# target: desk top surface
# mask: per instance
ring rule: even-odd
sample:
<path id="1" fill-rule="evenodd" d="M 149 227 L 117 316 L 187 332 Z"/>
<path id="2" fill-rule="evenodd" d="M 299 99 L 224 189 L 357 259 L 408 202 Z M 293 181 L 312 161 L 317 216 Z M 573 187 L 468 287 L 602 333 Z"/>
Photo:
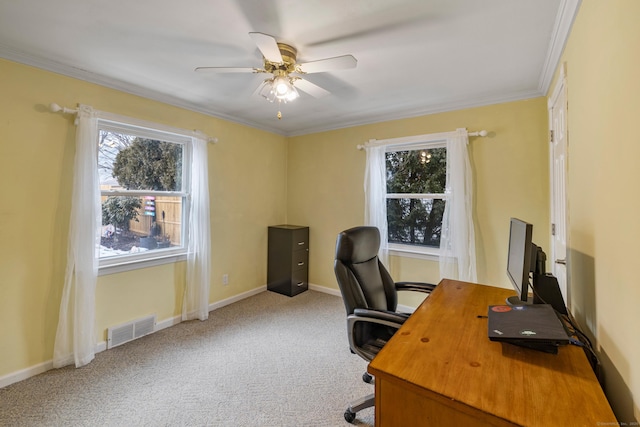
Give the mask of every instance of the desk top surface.
<path id="1" fill-rule="evenodd" d="M 506 297 L 513 295 L 513 291 L 505 289 L 444 279 L 404 324 L 370 364 L 368 371 L 375 376 L 385 380 L 398 382 L 423 391 L 498 417 L 520 425 L 595 425 L 599 422 L 615 422 L 615 417 L 581 348 L 574 346 L 562 346 L 556 355 L 489 340 L 487 334 L 487 313 L 489 305 L 503 304 Z"/>

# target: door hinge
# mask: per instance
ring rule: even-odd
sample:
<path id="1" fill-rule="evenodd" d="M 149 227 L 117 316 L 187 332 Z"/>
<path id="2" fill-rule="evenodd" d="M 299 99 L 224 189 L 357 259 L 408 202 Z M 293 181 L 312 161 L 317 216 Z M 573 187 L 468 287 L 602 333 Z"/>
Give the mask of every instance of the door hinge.
<path id="1" fill-rule="evenodd" d="M 554 141 L 554 130 L 550 130 L 550 142 L 553 143 Z"/>
<path id="2" fill-rule="evenodd" d="M 551 224 L 551 232 L 552 236 L 555 236 L 556 234 L 556 226 L 555 224 Z"/>

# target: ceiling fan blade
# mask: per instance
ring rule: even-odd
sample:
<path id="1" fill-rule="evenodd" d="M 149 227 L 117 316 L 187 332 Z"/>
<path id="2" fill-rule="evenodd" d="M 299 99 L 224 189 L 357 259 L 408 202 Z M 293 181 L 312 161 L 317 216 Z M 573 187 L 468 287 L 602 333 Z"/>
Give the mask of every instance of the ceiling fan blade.
<path id="1" fill-rule="evenodd" d="M 297 89 L 301 90 L 316 98 L 320 98 L 326 96 L 330 94 L 330 92 L 304 79 L 299 78 L 295 80 L 294 85 Z"/>
<path id="2" fill-rule="evenodd" d="M 270 62 L 277 63 L 282 63 L 283 59 L 278 46 L 276 39 L 272 36 L 263 33 L 255 32 L 248 33 L 249 34 L 266 60 Z"/>
<path id="3" fill-rule="evenodd" d="M 243 67 L 198 67 L 194 70 L 197 72 L 206 73 L 253 73 L 258 71 L 253 68 Z"/>
<path id="4" fill-rule="evenodd" d="M 330 58 L 299 64 L 299 67 L 301 71 L 308 74 L 313 73 L 323 72 L 341 69 L 355 68 L 357 64 L 356 58 L 351 55 L 344 55 L 341 56 Z"/>

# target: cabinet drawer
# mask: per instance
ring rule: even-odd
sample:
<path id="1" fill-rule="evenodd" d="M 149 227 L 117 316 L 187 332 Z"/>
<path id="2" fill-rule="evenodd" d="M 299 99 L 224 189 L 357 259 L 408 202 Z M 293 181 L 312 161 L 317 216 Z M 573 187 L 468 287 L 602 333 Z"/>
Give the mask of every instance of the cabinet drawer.
<path id="1" fill-rule="evenodd" d="M 308 250 L 308 229 L 296 229 L 298 230 L 293 230 L 292 235 L 292 251 L 304 250 Z"/>
<path id="2" fill-rule="evenodd" d="M 302 292 L 308 289 L 308 272 L 306 268 L 305 269 L 296 271 L 292 273 L 291 284 L 291 291 L 292 295 Z"/>
<path id="3" fill-rule="evenodd" d="M 295 271 L 307 268 L 308 260 L 308 250 L 300 250 L 292 253 L 292 260 L 291 271 Z"/>

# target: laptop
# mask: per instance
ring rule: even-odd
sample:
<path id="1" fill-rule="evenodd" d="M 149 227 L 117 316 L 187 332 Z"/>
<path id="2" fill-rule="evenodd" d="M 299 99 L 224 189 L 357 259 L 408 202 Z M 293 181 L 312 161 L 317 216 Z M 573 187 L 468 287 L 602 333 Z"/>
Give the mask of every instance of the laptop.
<path id="1" fill-rule="evenodd" d="M 569 344 L 570 340 L 567 331 L 550 304 L 529 304 L 527 305 L 497 305 L 489 306 L 488 315 L 488 336 L 491 341 L 505 342 L 549 353 L 557 354 L 559 346 Z"/>

